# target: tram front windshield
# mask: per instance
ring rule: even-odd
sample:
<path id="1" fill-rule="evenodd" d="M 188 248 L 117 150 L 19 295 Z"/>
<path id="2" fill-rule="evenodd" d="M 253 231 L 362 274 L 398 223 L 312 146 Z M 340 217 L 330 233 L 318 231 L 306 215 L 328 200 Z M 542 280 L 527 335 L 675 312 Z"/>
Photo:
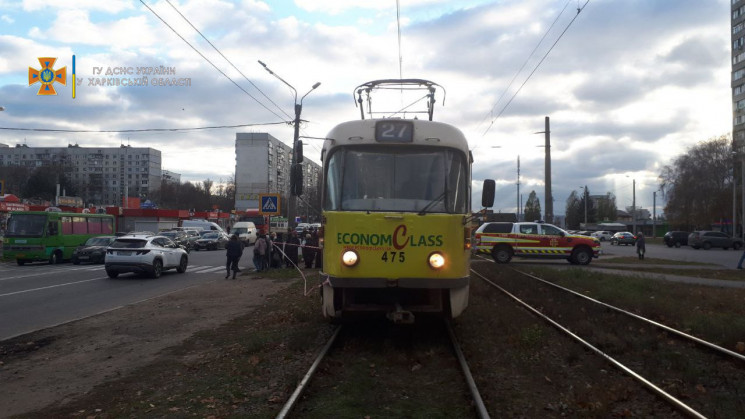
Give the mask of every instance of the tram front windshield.
<path id="1" fill-rule="evenodd" d="M 329 158 L 327 164 L 324 209 L 332 211 L 381 211 L 435 213 L 466 213 L 468 200 L 468 166 L 464 155 L 454 150 L 439 148 L 397 148 L 394 153 L 388 148 L 346 148 L 335 151 Z"/>
<path id="2" fill-rule="evenodd" d="M 5 234 L 6 237 L 42 237 L 44 233 L 44 229 L 46 222 L 47 216 L 42 214 L 11 214 L 7 224 L 7 230 Z"/>

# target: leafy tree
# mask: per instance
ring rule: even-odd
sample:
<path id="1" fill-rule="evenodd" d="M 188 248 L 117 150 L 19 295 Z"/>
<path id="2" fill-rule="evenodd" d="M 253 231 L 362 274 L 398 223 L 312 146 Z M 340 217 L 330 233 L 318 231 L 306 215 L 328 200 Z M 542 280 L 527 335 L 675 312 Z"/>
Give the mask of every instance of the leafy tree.
<path id="1" fill-rule="evenodd" d="M 76 194 L 76 187 L 68 179 L 64 174 L 61 167 L 57 165 L 51 165 L 49 166 L 40 166 L 31 172 L 22 189 L 23 196 L 30 198 L 40 198 L 46 200 L 53 201 L 56 195 L 57 186 L 58 182 L 67 195 L 72 196 Z"/>
<path id="2" fill-rule="evenodd" d="M 726 134 L 700 143 L 688 149 L 686 153 L 676 158 L 671 165 L 664 167 L 659 177 L 661 190 L 666 200 L 665 213 L 670 224 L 681 229 L 698 229 L 709 228 L 712 223 L 731 216 L 732 210 L 732 202 L 733 162 L 730 141 Z"/>
<path id="3" fill-rule="evenodd" d="M 541 209 L 540 202 L 536 195 L 535 191 L 531 191 L 525 205 L 524 210 L 524 216 L 526 221 L 530 221 L 537 220 L 541 219 Z"/>

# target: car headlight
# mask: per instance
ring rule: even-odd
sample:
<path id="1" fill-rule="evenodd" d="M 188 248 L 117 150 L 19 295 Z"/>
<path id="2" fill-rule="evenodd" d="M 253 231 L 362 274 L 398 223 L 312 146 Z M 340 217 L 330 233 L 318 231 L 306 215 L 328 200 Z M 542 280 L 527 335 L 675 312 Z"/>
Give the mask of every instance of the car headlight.
<path id="1" fill-rule="evenodd" d="M 356 265 L 359 261 L 359 257 L 357 253 L 353 250 L 347 250 L 343 252 L 342 257 L 342 262 L 345 266 L 350 267 L 352 267 Z"/>
<path id="2" fill-rule="evenodd" d="M 439 252 L 432 252 L 428 257 L 428 263 L 430 267 L 436 270 L 438 270 L 444 267 L 446 260 L 445 262 L 445 257 Z"/>

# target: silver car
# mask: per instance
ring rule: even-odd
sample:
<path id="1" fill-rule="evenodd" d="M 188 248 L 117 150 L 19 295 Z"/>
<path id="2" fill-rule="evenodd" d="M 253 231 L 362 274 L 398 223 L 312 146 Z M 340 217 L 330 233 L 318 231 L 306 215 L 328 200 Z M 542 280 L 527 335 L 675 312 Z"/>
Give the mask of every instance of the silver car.
<path id="1" fill-rule="evenodd" d="M 186 272 L 188 261 L 188 255 L 186 251 L 167 237 L 156 235 L 145 235 L 133 234 L 119 237 L 106 249 L 105 268 L 107 275 L 111 278 L 115 278 L 121 273 L 132 272 L 146 274 L 153 278 L 158 278 L 164 270 L 175 269 L 179 273 Z"/>

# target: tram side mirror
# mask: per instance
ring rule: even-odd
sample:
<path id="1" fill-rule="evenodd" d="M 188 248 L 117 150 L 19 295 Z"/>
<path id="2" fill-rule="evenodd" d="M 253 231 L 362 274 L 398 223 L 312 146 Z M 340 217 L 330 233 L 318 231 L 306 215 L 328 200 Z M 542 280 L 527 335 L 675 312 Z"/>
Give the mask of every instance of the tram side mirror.
<path id="1" fill-rule="evenodd" d="M 302 141 L 297 141 L 295 144 L 295 154 L 296 152 L 295 159 L 295 163 L 302 163 L 303 161 L 303 145 Z"/>
<path id="2" fill-rule="evenodd" d="M 495 181 L 492 179 L 485 179 L 483 184 L 482 195 L 482 207 L 487 208 L 492 207 L 494 203 L 495 191 Z"/>

